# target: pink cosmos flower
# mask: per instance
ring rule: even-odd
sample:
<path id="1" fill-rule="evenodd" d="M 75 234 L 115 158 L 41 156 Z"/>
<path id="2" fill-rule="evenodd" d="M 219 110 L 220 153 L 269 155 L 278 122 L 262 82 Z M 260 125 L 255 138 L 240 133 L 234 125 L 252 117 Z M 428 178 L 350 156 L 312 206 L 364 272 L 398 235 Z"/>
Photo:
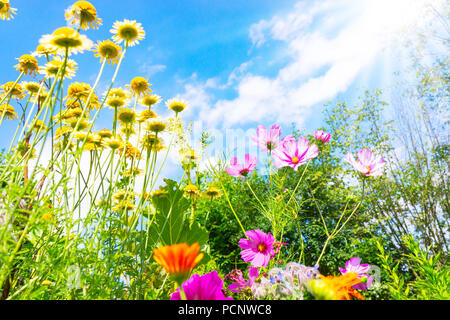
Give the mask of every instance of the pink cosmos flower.
<path id="1" fill-rule="evenodd" d="M 350 151 L 343 159 L 348 162 L 359 172 L 367 176 L 378 176 L 383 173 L 383 169 L 385 162 L 381 156 L 375 156 L 370 149 L 361 149 L 357 154 L 358 160 L 357 162 Z"/>
<path id="2" fill-rule="evenodd" d="M 319 152 L 317 145 L 314 144 L 310 146 L 307 139 L 302 137 L 298 139 L 298 142 L 294 140 L 289 140 L 285 141 L 281 147 L 273 151 L 274 161 L 275 168 L 279 168 L 287 166 L 292 167 L 296 172 L 300 165 L 304 164 L 310 159 L 317 157 Z"/>
<path id="3" fill-rule="evenodd" d="M 276 149 L 281 145 L 282 145 L 284 141 L 295 139 L 292 135 L 288 135 L 280 140 L 281 133 L 281 129 L 279 125 L 273 124 L 268 132 L 264 125 L 257 125 L 257 137 L 251 136 L 252 139 L 262 151 L 267 152 L 271 152 Z"/>
<path id="4" fill-rule="evenodd" d="M 190 279 L 183 283 L 182 286 L 184 292 L 187 300 L 233 300 L 233 297 L 225 297 L 222 290 L 223 288 L 223 283 L 222 279 L 218 275 L 216 270 L 201 276 L 197 274 L 192 275 Z M 181 297 L 180 290 L 178 287 L 177 291 L 172 294 L 170 300 L 182 300 Z"/>
<path id="5" fill-rule="evenodd" d="M 246 177 L 249 173 L 253 171 L 256 166 L 257 162 L 257 157 L 255 156 L 251 156 L 250 154 L 246 154 L 245 157 L 245 161 L 244 166 L 242 166 L 237 157 L 232 158 L 230 162 L 230 166 L 226 168 L 226 172 L 231 175 L 235 177 Z"/>
<path id="6" fill-rule="evenodd" d="M 245 288 L 251 288 L 257 278 L 259 274 L 258 268 L 254 267 L 249 267 L 249 271 L 248 272 L 249 276 L 249 280 L 246 280 L 243 278 L 242 271 L 238 269 L 236 269 L 229 273 L 226 277 L 230 276 L 230 279 L 235 282 L 231 284 L 230 284 L 228 288 L 230 291 L 238 293 L 243 292 Z"/>
<path id="7" fill-rule="evenodd" d="M 319 130 L 317 131 L 315 131 L 314 136 L 315 139 L 319 141 L 322 141 L 325 145 L 325 143 L 329 142 L 331 135 L 331 134 L 323 132 L 324 131 Z"/>
<path id="8" fill-rule="evenodd" d="M 239 240 L 239 244 L 240 248 L 245 249 L 241 253 L 242 259 L 247 262 L 251 262 L 251 265 L 255 267 L 266 267 L 271 258 L 275 255 L 274 249 L 274 245 L 275 239 L 270 233 L 267 234 L 260 230 L 252 230 L 245 233 L 248 239 L 244 238 Z"/>
<path id="9" fill-rule="evenodd" d="M 370 264 L 361 264 L 361 259 L 357 257 L 352 258 L 346 262 L 345 268 L 339 268 L 340 272 L 343 274 L 350 272 L 353 272 L 358 274 L 358 278 L 362 279 L 364 282 L 359 283 L 353 286 L 353 288 L 360 290 L 365 290 L 369 289 L 373 281 L 373 278 L 369 275 L 367 273 L 370 269 Z"/>

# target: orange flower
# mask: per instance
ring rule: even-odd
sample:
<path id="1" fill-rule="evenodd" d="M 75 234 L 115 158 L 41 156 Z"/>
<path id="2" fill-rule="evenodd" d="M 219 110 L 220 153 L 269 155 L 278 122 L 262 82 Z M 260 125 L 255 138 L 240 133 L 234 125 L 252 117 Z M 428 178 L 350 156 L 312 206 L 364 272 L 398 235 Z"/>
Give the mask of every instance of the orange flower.
<path id="1" fill-rule="evenodd" d="M 356 273 L 350 272 L 339 276 L 326 276 L 320 275 L 320 279 L 316 279 L 310 280 L 308 284 L 308 288 L 317 299 L 326 300 L 350 300 L 354 297 L 361 300 L 364 300 L 364 297 L 357 291 L 352 287 L 361 282 Z"/>
<path id="2" fill-rule="evenodd" d="M 191 247 L 186 243 L 181 243 L 179 244 L 167 245 L 157 249 L 154 249 L 154 260 L 163 267 L 167 272 L 173 276 L 175 281 L 180 284 L 187 279 L 194 268 L 201 260 L 205 254 L 199 253 L 200 247 L 198 243 L 194 243 Z"/>

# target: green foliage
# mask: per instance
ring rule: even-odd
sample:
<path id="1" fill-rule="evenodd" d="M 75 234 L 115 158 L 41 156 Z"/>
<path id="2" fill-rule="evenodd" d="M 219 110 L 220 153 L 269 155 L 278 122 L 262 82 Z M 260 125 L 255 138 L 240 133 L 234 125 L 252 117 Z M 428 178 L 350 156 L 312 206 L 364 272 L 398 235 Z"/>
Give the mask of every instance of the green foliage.
<path id="1" fill-rule="evenodd" d="M 450 297 L 450 267 L 448 263 L 448 257 L 442 258 L 440 253 L 433 255 L 429 249 L 421 249 L 418 242 L 414 240 L 411 236 L 405 236 L 402 241 L 408 249 L 408 253 L 404 255 L 403 260 L 395 263 L 388 253 L 386 253 L 383 247 L 378 242 L 379 255 L 382 260 L 382 267 L 388 277 L 387 286 L 391 294 L 394 299 L 405 300 L 411 299 L 416 300 L 448 300 Z M 407 270 L 409 269 L 414 276 L 410 281 L 406 282 L 404 275 L 400 268 L 402 264 L 406 265 Z"/>

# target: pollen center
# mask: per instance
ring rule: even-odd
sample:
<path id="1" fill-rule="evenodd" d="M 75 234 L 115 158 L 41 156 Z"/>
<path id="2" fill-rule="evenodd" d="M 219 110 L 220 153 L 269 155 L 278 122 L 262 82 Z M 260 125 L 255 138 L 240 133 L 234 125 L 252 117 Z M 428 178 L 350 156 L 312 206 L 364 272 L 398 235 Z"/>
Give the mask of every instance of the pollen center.
<path id="1" fill-rule="evenodd" d="M 300 162 L 298 161 L 300 161 L 298 157 L 294 156 L 291 160 L 293 164 L 296 164 Z"/>
<path id="2" fill-rule="evenodd" d="M 250 170 L 244 169 L 240 171 L 240 174 L 245 177 L 246 176 L 248 175 L 249 171 Z"/>
<path id="3" fill-rule="evenodd" d="M 265 252 L 267 248 L 265 244 L 263 243 L 259 243 L 261 244 L 258 244 L 257 248 L 259 252 Z"/>

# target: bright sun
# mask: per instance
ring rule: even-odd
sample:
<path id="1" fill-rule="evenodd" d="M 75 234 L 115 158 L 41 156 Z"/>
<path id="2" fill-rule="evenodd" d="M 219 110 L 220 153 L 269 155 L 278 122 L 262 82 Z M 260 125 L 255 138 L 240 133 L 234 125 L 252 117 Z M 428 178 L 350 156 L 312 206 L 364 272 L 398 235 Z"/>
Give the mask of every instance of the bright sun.
<path id="1" fill-rule="evenodd" d="M 432 3 L 436 4 L 443 1 L 439 0 L 366 0 L 366 10 L 369 10 L 370 15 L 380 28 L 382 28 L 384 32 L 397 32 L 412 26 L 416 26 L 424 22 L 425 16 L 424 18 L 425 13 Z"/>

